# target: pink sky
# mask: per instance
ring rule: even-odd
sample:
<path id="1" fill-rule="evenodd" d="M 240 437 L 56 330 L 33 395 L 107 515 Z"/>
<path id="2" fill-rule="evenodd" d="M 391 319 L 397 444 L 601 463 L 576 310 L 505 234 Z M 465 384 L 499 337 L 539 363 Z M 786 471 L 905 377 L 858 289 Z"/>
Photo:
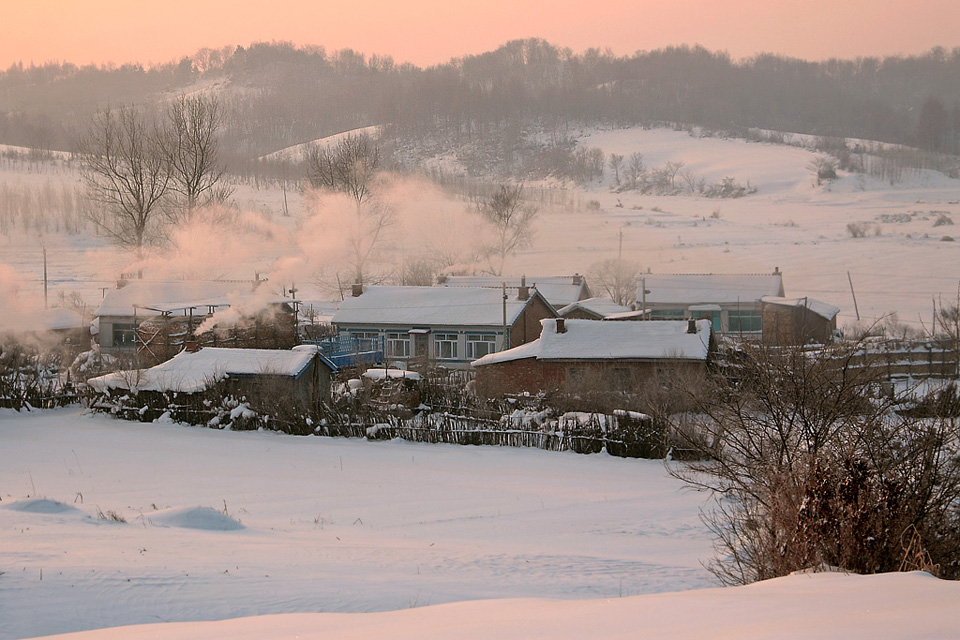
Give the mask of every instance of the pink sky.
<path id="1" fill-rule="evenodd" d="M 618 55 L 679 44 L 700 44 L 711 50 L 726 50 L 736 59 L 767 51 L 808 59 L 924 53 L 935 46 L 960 47 L 960 2 L 956 0 L 451 0 L 357 0 L 349 3 L 330 0 L 2 0 L 3 33 L 0 42 L 0 70 L 17 61 L 36 64 L 52 60 L 86 63 L 168 62 L 201 49 L 276 40 L 320 45 L 332 50 L 348 47 L 367 54 L 391 54 L 396 61 L 427 65 L 463 55 L 491 50 L 510 39 L 540 37 L 578 52 L 590 47 L 609 47 Z"/>

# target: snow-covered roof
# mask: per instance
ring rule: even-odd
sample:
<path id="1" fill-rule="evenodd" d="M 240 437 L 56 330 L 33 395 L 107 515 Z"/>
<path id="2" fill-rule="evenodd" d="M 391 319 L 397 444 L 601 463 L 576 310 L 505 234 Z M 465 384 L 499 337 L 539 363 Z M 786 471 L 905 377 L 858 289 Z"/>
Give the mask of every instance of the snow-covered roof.
<path id="1" fill-rule="evenodd" d="M 558 312 L 561 316 L 565 316 L 579 309 L 603 318 L 616 314 L 629 313 L 633 311 L 628 307 L 619 305 L 608 299 L 600 297 L 593 297 L 586 299 L 571 303 L 558 310 Z"/>
<path id="2" fill-rule="evenodd" d="M 333 316 L 333 323 L 338 325 L 367 324 L 395 325 L 407 327 L 414 326 L 483 326 L 500 327 L 504 323 L 502 292 L 495 289 L 458 287 L 428 287 L 370 286 L 359 296 L 349 297 L 343 301 L 340 308 Z M 510 296 L 506 302 L 506 320 L 511 326 L 536 294 L 531 290 L 530 299 L 521 301 L 515 296 Z"/>
<path id="3" fill-rule="evenodd" d="M 192 393 L 204 390 L 212 384 L 230 376 L 261 375 L 288 377 L 297 377 L 303 372 L 316 355 L 316 350 L 293 350 L 239 349 L 206 347 L 194 352 L 183 351 L 171 359 L 149 369 L 138 371 L 121 371 L 90 379 L 87 383 L 100 392 L 109 389 L 124 389 L 134 391 L 170 391 Z"/>
<path id="4" fill-rule="evenodd" d="M 790 298 L 774 296 L 765 296 L 761 299 L 764 304 L 771 304 L 780 306 L 797 307 L 805 307 L 810 311 L 828 320 L 832 320 L 840 311 L 839 307 L 807 297 L 794 298 Z"/>
<path id="5" fill-rule="evenodd" d="M 589 289 L 583 276 L 573 275 L 574 276 L 510 277 L 486 276 L 446 276 L 435 286 L 444 287 L 466 287 L 501 288 L 505 283 L 508 289 L 518 289 L 524 279 L 528 287 L 535 287 L 542 296 L 552 305 L 557 308 L 573 303 L 589 295 Z"/>
<path id="6" fill-rule="evenodd" d="M 689 305 L 701 303 L 732 304 L 739 302 L 755 302 L 766 296 L 783 296 L 782 273 L 773 274 L 644 274 L 638 285 L 637 300 L 644 300 L 641 287 L 645 285 L 648 292 L 645 298 L 646 304 L 676 304 Z"/>
<path id="7" fill-rule="evenodd" d="M 209 307 L 228 307 L 254 296 L 254 283 L 249 281 L 160 281 L 132 280 L 121 288 L 108 291 L 96 313 L 97 316 L 134 316 L 134 305 L 138 306 L 135 315 L 142 316 L 160 315 L 160 311 L 170 312 L 174 315 L 187 315 L 186 309 L 193 307 L 202 314 L 206 313 Z M 269 302 L 275 302 L 273 295 Z M 289 303 L 289 299 L 280 299 Z"/>
<path id="8" fill-rule="evenodd" d="M 545 319 L 541 321 L 543 329 L 539 339 L 512 349 L 487 355 L 473 362 L 473 367 L 533 357 L 540 360 L 676 359 L 683 360 L 706 360 L 709 347 L 711 324 L 709 320 L 695 321 L 696 333 L 688 333 L 689 323 L 685 321 L 605 322 L 588 320 L 568 319 L 564 320 L 565 332 L 557 334 L 557 319 Z"/>

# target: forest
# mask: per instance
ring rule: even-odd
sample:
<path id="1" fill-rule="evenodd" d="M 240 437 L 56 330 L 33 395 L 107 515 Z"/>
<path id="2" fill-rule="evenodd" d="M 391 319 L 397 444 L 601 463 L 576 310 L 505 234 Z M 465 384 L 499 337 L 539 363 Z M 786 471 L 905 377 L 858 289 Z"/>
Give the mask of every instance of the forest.
<path id="1" fill-rule="evenodd" d="M 98 110 L 108 105 L 131 105 L 148 108 L 159 98 L 199 91 L 215 93 L 223 105 L 222 151 L 229 170 L 239 171 L 265 153 L 359 127 L 381 125 L 398 144 L 445 147 L 471 143 L 500 164 L 520 162 L 513 154 L 531 132 L 546 145 L 562 146 L 576 127 L 596 125 L 623 126 L 681 123 L 736 136 L 750 128 L 841 138 L 867 139 L 952 154 L 960 153 L 960 49 L 934 48 L 924 55 L 813 62 L 766 53 L 741 60 L 697 46 L 679 46 L 621 56 L 594 48 L 578 53 L 537 39 L 511 41 L 491 52 L 462 57 L 428 68 L 396 63 L 389 57 L 278 42 L 201 50 L 180 60 L 161 65 L 81 66 L 62 61 L 26 66 L 19 62 L 0 73 L 0 143 L 70 152 Z"/>

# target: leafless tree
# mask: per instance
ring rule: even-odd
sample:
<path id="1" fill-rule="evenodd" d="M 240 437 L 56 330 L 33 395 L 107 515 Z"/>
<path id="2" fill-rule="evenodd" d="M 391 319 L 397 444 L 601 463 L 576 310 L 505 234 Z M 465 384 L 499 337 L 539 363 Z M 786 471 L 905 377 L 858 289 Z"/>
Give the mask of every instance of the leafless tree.
<path id="1" fill-rule="evenodd" d="M 608 298 L 619 305 L 628 306 L 636 301 L 637 287 L 637 278 L 640 268 L 638 262 L 616 258 L 612 258 L 593 264 L 590 269 L 590 282 L 594 286 Z"/>
<path id="2" fill-rule="evenodd" d="M 381 159 L 379 148 L 367 135 L 349 135 L 340 139 L 335 147 L 313 146 L 307 154 L 307 177 L 312 187 L 346 195 L 354 202 L 355 214 L 349 240 L 355 282 L 363 284 L 371 256 L 382 240 L 383 231 L 393 224 L 394 212 L 388 203 L 378 201 L 374 198 Z"/>
<path id="3" fill-rule="evenodd" d="M 713 377 L 711 387 L 687 390 L 687 400 L 693 408 L 683 415 L 664 416 L 671 422 L 679 446 L 674 453 L 701 460 L 671 467 L 675 474 L 694 486 L 712 491 L 716 501 L 703 518 L 717 538 L 717 557 L 710 568 L 724 583 L 739 584 L 785 575 L 796 570 L 832 566 L 861 574 L 921 568 L 951 578 L 960 577 L 960 511 L 960 464 L 955 453 L 958 430 L 956 413 L 917 413 L 901 398 L 877 394 L 886 368 L 863 359 L 863 343 L 833 346 L 816 352 L 798 348 L 786 350 L 747 344 L 720 357 L 721 374 Z"/>
<path id="4" fill-rule="evenodd" d="M 502 185 L 489 197 L 478 202 L 477 208 L 484 221 L 494 229 L 494 239 L 486 249 L 490 270 L 495 275 L 502 275 L 507 255 L 524 246 L 532 239 L 534 221 L 538 212 L 536 207 L 524 201 L 522 183 L 514 186 Z M 495 265 L 492 263 L 494 258 L 499 262 Z"/>
<path id="5" fill-rule="evenodd" d="M 171 176 L 169 187 L 176 199 L 169 211 L 173 222 L 189 221 L 198 207 L 225 202 L 233 191 L 224 181 L 224 168 L 219 162 L 217 133 L 223 121 L 223 109 L 216 97 L 199 95 L 191 96 L 180 95 L 167 109 L 165 128 L 162 137 L 164 157 L 169 166 Z"/>
<path id="6" fill-rule="evenodd" d="M 158 128 L 131 106 L 123 106 L 117 109 L 108 108 L 97 113 L 88 132 L 78 143 L 78 150 L 81 157 L 81 175 L 91 198 L 102 207 L 90 210 L 90 219 L 98 229 L 118 244 L 142 252 L 143 247 L 151 240 L 157 217 L 170 183 L 169 165 L 165 160 Z"/>
<path id="7" fill-rule="evenodd" d="M 618 187 L 621 183 L 621 178 L 620 173 L 624 163 L 624 156 L 621 154 L 610 154 L 608 163 L 610 168 L 614 173 L 615 182 Z"/>

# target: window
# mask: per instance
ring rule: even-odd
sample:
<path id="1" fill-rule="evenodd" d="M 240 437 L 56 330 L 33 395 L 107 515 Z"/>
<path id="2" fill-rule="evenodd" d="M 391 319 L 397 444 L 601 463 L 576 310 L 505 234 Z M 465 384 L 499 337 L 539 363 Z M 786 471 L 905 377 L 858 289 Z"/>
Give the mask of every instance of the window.
<path id="1" fill-rule="evenodd" d="M 458 356 L 458 338 L 457 334 L 435 334 L 435 357 L 438 359 L 456 359 Z"/>
<path id="2" fill-rule="evenodd" d="M 114 347 L 131 347 L 135 345 L 136 337 L 136 325 L 132 323 L 114 323 L 112 326 L 112 343 Z"/>
<path id="3" fill-rule="evenodd" d="M 360 351 L 372 351 L 378 349 L 380 345 L 379 334 L 378 332 L 353 332 L 352 334 L 353 338 L 357 340 L 357 349 Z"/>
<path id="4" fill-rule="evenodd" d="M 729 311 L 728 320 L 729 331 L 732 333 L 745 332 L 760 332 L 762 328 L 761 316 L 761 312 L 757 310 L 738 310 L 733 309 Z"/>
<path id="5" fill-rule="evenodd" d="M 388 357 L 403 358 L 408 358 L 410 355 L 410 341 L 407 333 L 386 333 L 386 349 Z"/>
<path id="6" fill-rule="evenodd" d="M 496 351 L 496 336 L 484 334 L 467 334 L 466 339 L 467 359 L 474 360 Z"/>

